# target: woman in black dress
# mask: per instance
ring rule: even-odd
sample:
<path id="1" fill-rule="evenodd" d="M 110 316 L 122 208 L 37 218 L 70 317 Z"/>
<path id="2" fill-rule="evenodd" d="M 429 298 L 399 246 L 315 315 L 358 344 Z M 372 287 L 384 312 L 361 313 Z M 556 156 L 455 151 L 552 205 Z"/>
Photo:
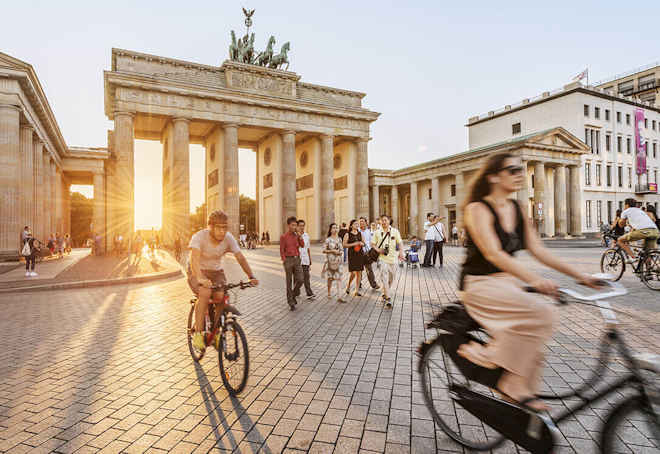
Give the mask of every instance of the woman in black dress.
<path id="1" fill-rule="evenodd" d="M 362 296 L 359 290 L 359 286 L 364 265 L 364 250 L 363 252 L 364 243 L 362 239 L 361 234 L 358 229 L 358 221 L 354 219 L 349 223 L 349 231 L 343 236 L 343 246 L 348 249 L 348 260 L 350 276 L 347 288 L 346 289 L 346 294 L 350 294 L 350 286 L 355 278 L 355 296 Z"/>

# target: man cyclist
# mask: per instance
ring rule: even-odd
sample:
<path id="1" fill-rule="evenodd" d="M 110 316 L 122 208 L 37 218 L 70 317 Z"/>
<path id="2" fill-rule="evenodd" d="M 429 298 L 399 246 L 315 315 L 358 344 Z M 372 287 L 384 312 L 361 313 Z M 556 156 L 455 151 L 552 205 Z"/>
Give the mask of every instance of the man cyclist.
<path id="1" fill-rule="evenodd" d="M 226 279 L 222 265 L 222 258 L 228 251 L 233 254 L 241 267 L 248 277 L 251 285 L 258 286 L 258 281 L 255 277 L 235 238 L 228 230 L 228 219 L 225 213 L 219 210 L 211 213 L 208 219 L 208 228 L 199 231 L 192 236 L 189 245 L 191 249 L 190 263 L 188 269 L 188 282 L 191 288 L 198 296 L 198 300 L 195 306 L 195 326 L 196 330 L 193 336 L 193 346 L 204 352 L 206 345 L 204 339 L 203 331 L 205 316 L 212 292 L 211 287 L 225 285 Z M 213 296 L 215 301 L 219 301 L 218 308 L 215 312 L 216 322 L 225 307 L 223 290 L 216 290 Z M 218 346 L 219 334 L 215 334 L 214 345 Z"/>
<path id="2" fill-rule="evenodd" d="M 660 234 L 655 224 L 648 215 L 637 206 L 636 200 L 632 198 L 627 198 L 624 203 L 624 210 L 621 214 L 620 226 L 625 226 L 626 220 L 632 229 L 630 232 L 621 236 L 617 239 L 617 243 L 622 247 L 629 257 L 626 263 L 632 263 L 637 259 L 629 245 L 630 241 L 644 240 L 644 250 L 652 249 L 657 247 L 657 240 Z"/>

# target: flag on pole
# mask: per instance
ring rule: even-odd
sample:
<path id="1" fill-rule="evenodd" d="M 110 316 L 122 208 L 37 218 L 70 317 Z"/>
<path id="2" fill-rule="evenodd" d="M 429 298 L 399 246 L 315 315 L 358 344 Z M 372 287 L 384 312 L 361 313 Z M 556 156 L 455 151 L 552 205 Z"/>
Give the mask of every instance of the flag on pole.
<path id="1" fill-rule="evenodd" d="M 580 81 L 585 78 L 588 78 L 588 68 L 584 68 L 586 69 L 580 73 L 573 78 L 572 81 Z"/>

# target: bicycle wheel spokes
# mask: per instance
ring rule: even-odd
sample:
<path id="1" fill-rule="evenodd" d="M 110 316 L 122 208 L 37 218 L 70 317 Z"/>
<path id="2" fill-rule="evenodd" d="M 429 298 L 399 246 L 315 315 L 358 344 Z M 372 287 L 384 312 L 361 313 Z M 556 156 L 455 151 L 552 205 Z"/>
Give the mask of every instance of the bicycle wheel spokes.
<path id="1" fill-rule="evenodd" d="M 616 249 L 608 249 L 602 254 L 601 259 L 600 267 L 602 273 L 611 274 L 614 278 L 614 280 L 619 280 L 621 277 L 625 269 L 625 263 L 622 254 Z"/>
<path id="2" fill-rule="evenodd" d="M 652 251 L 647 254 L 642 264 L 641 274 L 641 278 L 647 287 L 653 290 L 660 291 L 660 253 L 656 251 Z"/>
<path id="3" fill-rule="evenodd" d="M 219 351 L 219 364 L 221 377 L 229 393 L 233 395 L 240 393 L 246 385 L 249 372 L 249 355 L 246 337 L 242 329 L 235 320 L 228 320 L 224 330 L 224 342 Z"/>
<path id="4" fill-rule="evenodd" d="M 499 445 L 504 440 L 502 436 L 484 424 L 477 418 L 455 403 L 449 392 L 450 383 L 454 383 L 469 387 L 476 391 L 491 395 L 493 394 L 488 388 L 467 380 L 449 357 L 443 350 L 440 337 L 429 346 L 424 355 L 420 360 L 418 371 L 420 375 L 422 389 L 426 404 L 434 420 L 449 437 L 462 445 L 478 451 L 490 450 Z"/>
<path id="5" fill-rule="evenodd" d="M 198 349 L 194 346 L 192 341 L 192 337 L 195 331 L 195 306 L 196 305 L 192 304 L 190 310 L 188 318 L 187 329 L 187 341 L 190 353 L 192 357 L 195 362 L 199 362 L 203 357 L 205 352 Z"/>

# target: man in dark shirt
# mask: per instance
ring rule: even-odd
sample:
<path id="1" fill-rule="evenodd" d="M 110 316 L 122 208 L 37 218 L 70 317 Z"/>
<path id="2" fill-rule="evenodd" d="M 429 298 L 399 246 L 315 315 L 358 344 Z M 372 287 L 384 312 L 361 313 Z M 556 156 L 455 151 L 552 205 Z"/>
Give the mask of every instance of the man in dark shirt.
<path id="1" fill-rule="evenodd" d="M 343 222 L 340 229 L 338 233 L 339 237 L 342 241 L 344 237 L 348 232 L 347 226 L 345 222 Z M 348 253 L 348 249 L 344 247 L 343 252 L 343 262 L 347 262 Z"/>
<path id="2" fill-rule="evenodd" d="M 285 269 L 287 301 L 291 310 L 295 310 L 297 302 L 296 298 L 300 293 L 300 289 L 303 284 L 303 275 L 300 257 L 299 248 L 304 247 L 304 242 L 297 229 L 298 226 L 296 217 L 291 216 L 287 220 L 288 231 L 280 237 L 280 254 Z"/>

